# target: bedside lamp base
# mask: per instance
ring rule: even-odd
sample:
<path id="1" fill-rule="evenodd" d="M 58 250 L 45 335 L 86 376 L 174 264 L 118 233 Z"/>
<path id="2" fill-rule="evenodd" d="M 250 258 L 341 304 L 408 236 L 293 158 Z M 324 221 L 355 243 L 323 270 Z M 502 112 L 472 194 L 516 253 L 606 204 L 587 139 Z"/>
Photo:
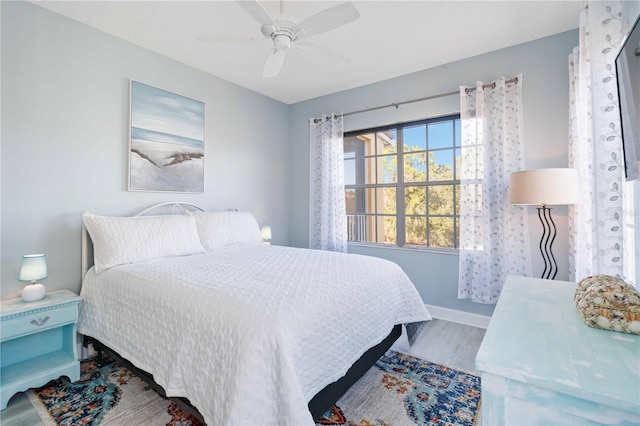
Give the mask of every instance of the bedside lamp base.
<path id="1" fill-rule="evenodd" d="M 21 294 L 22 300 L 26 302 L 30 302 L 39 300 L 43 298 L 46 293 L 46 289 L 44 285 L 39 283 L 34 283 L 24 287 Z"/>

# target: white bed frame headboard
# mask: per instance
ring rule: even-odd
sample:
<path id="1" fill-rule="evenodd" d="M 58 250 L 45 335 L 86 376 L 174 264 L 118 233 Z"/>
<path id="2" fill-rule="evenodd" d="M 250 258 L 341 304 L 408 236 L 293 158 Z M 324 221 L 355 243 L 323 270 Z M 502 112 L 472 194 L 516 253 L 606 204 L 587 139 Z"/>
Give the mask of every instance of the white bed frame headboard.
<path id="1" fill-rule="evenodd" d="M 141 211 L 132 217 L 143 216 L 152 213 L 156 215 L 179 214 L 183 214 L 187 211 L 206 211 L 205 209 L 195 204 L 183 202 L 177 202 L 166 202 L 153 205 Z M 89 269 L 93 266 L 94 262 L 93 245 L 89 234 L 83 223 L 82 225 L 81 246 L 81 257 L 82 279 L 84 279 L 85 275 Z"/>

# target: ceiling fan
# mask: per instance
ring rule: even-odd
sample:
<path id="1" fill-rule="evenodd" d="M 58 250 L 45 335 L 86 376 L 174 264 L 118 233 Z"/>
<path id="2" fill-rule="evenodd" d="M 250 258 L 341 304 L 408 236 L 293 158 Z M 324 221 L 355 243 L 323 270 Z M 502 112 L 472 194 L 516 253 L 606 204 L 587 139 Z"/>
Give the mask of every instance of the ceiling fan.
<path id="1" fill-rule="evenodd" d="M 277 76 L 283 64 L 286 53 L 290 48 L 294 48 L 313 59 L 317 59 L 316 55 L 329 56 L 334 61 L 348 62 L 345 58 L 320 46 L 304 41 L 304 38 L 327 32 L 352 22 L 360 16 L 358 11 L 351 2 L 342 3 L 319 12 L 301 21 L 283 13 L 283 0 L 280 1 L 280 13 L 274 17 L 259 3 L 254 0 L 239 0 L 235 2 L 248 14 L 261 24 L 261 32 L 264 38 L 258 37 L 228 36 L 224 35 L 198 38 L 202 41 L 212 42 L 223 41 L 253 41 L 262 42 L 269 41 L 273 42 L 273 47 L 266 60 L 263 70 L 263 78 L 271 78 Z"/>

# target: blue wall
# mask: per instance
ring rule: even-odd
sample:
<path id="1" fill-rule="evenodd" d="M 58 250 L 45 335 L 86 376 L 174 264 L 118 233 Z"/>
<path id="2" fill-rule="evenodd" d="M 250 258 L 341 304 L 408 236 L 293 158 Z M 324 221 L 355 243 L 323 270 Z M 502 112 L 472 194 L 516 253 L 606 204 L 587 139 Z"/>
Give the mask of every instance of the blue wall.
<path id="1" fill-rule="evenodd" d="M 252 211 L 260 223 L 272 225 L 275 244 L 286 244 L 288 240 L 289 185 L 288 106 L 284 104 L 136 46 L 26 2 L 3 2 L 1 6 L 2 116 L 1 211 L 2 298 L 14 296 L 22 289 L 18 276 L 22 254 L 47 253 L 49 277 L 45 282 L 48 289 L 68 288 L 74 291 L 80 290 L 80 213 L 85 210 L 106 215 L 129 215 L 158 202 L 176 200 L 195 203 L 210 209 L 235 208 Z M 140 193 L 127 191 L 129 103 L 129 82 L 130 78 L 205 102 L 205 194 Z"/>
<path id="2" fill-rule="evenodd" d="M 309 180 L 309 141 L 308 118 L 331 112 L 346 112 L 454 91 L 462 84 L 473 85 L 477 80 L 490 81 L 500 76 L 510 77 L 523 73 L 523 93 L 525 160 L 525 168 L 566 167 L 568 163 L 568 55 L 578 43 L 577 30 L 564 33 L 374 84 L 318 98 L 292 105 L 290 115 L 291 165 L 290 174 L 291 180 L 290 241 L 293 246 L 307 247 L 308 242 Z M 491 315 L 494 305 L 484 305 L 457 299 L 458 254 L 358 246 L 350 245 L 349 251 L 393 260 L 401 265 L 415 284 L 426 303 L 473 313 Z M 459 112 L 459 96 L 453 96 L 399 107 L 345 117 L 345 131 L 353 130 Z M 557 278 L 568 279 L 567 208 L 556 208 L 553 213 L 560 233 L 553 247 L 561 269 Z M 535 210 L 531 208 L 529 218 L 532 240 L 531 248 L 534 275 L 539 275 L 543 268 L 536 241 L 541 232 Z"/>

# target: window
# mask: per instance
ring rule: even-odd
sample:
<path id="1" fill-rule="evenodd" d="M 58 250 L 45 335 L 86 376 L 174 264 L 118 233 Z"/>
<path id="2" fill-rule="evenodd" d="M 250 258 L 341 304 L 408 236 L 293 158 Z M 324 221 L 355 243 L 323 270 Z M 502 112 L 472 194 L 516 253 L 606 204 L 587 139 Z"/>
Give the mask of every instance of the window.
<path id="1" fill-rule="evenodd" d="M 459 243 L 459 207 L 458 202 L 460 191 L 458 171 L 460 156 L 460 115 L 455 115 L 347 133 L 344 138 L 345 195 L 349 241 L 416 247 L 458 248 Z"/>

